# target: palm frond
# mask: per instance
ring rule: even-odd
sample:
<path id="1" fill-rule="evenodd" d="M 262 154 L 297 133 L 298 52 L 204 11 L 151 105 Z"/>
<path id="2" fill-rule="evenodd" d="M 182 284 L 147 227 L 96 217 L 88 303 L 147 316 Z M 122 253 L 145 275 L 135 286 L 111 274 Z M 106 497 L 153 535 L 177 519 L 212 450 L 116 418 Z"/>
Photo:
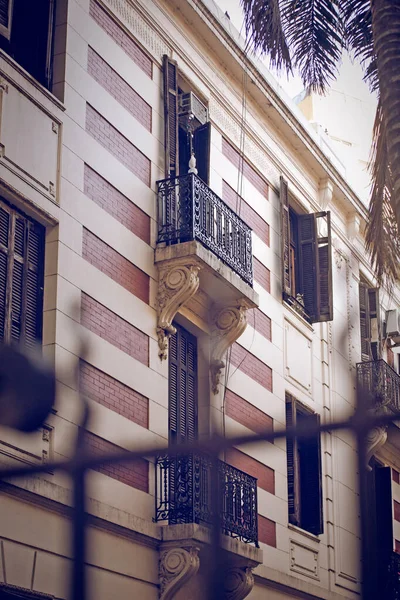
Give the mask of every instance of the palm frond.
<path id="1" fill-rule="evenodd" d="M 282 0 L 281 4 L 282 12 L 282 24 L 291 54 L 294 66 L 298 68 L 304 84 L 307 89 L 323 93 L 331 80 L 336 77 L 338 64 L 342 53 L 343 41 L 343 30 L 340 7 L 340 0 Z"/>
<path id="2" fill-rule="evenodd" d="M 244 12 L 245 28 L 247 40 L 252 44 L 254 50 L 269 55 L 271 66 L 279 70 L 284 69 L 288 72 L 292 70 L 289 50 L 284 32 L 282 26 L 279 0 L 241 0 L 241 4 Z"/>
<path id="3" fill-rule="evenodd" d="M 391 287 L 400 274 L 398 257 L 400 250 L 400 240 L 394 212 L 392 207 L 393 189 L 393 183 L 387 147 L 385 124 L 383 117 L 381 104 L 379 101 L 376 114 L 373 133 L 373 144 L 370 163 L 370 168 L 372 179 L 372 187 L 369 211 L 369 218 L 366 230 L 366 248 L 371 254 L 372 262 L 379 285 L 384 281 Z"/>
<path id="4" fill-rule="evenodd" d="M 347 0 L 347 2 L 343 2 L 341 10 L 344 27 L 344 39 L 345 47 L 353 57 L 359 60 L 364 70 L 364 79 L 368 84 L 372 91 L 377 91 L 379 86 L 377 72 L 376 58 L 373 43 L 372 22 L 371 7 L 370 0 Z"/>

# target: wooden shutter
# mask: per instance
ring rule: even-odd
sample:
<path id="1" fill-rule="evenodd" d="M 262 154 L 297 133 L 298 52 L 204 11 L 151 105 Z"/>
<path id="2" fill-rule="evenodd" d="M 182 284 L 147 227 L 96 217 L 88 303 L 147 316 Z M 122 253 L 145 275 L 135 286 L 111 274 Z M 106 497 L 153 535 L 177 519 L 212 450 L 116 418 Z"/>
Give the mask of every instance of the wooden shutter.
<path id="1" fill-rule="evenodd" d="M 164 103 L 164 129 L 165 151 L 165 178 L 176 177 L 179 173 L 178 129 L 178 72 L 177 63 L 169 59 L 167 55 L 163 55 L 163 62 Z"/>
<path id="2" fill-rule="evenodd" d="M 311 322 L 316 322 L 318 317 L 319 299 L 319 289 L 317 281 L 318 263 L 317 265 L 318 257 L 316 239 L 316 221 L 315 214 L 298 215 L 298 229 L 299 261 L 300 287 L 303 296 L 305 308 Z"/>
<path id="3" fill-rule="evenodd" d="M 41 339 L 42 329 L 43 282 L 44 252 L 44 228 L 28 219 L 18 212 L 13 210 L 5 204 L 0 203 L 0 339 L 8 343 L 13 342 L 21 342 L 31 346 Z"/>
<path id="4" fill-rule="evenodd" d="M 316 535 L 323 533 L 322 489 L 321 449 L 320 438 L 319 434 L 314 437 L 315 438 L 302 440 L 299 445 L 300 463 L 300 480 L 301 527 L 306 530 Z M 298 420 L 303 419 L 313 426 L 318 426 L 320 422 L 320 417 L 316 414 L 304 414 L 298 413 Z"/>
<path id="5" fill-rule="evenodd" d="M 360 320 L 361 351 L 361 355 L 362 361 L 368 361 L 371 359 L 370 342 L 370 329 L 369 306 L 369 299 L 368 288 L 366 284 L 360 282 L 359 287 L 359 298 Z"/>
<path id="6" fill-rule="evenodd" d="M 282 272 L 282 290 L 284 295 L 289 296 L 294 295 L 295 291 L 291 289 L 291 274 L 290 251 L 290 229 L 289 210 L 288 187 L 287 181 L 281 175 L 280 180 L 280 195 L 281 217 L 281 250 Z"/>
<path id="7" fill-rule="evenodd" d="M 331 226 L 330 213 L 329 211 L 325 213 L 316 213 L 316 221 L 317 243 L 316 247 L 318 256 L 316 262 L 317 271 L 316 275 L 318 288 L 317 303 L 317 313 L 315 318 L 315 322 L 323 322 L 333 320 L 333 297 L 332 274 Z M 318 235 L 318 223 L 319 219 L 326 219 L 325 227 L 326 231 L 322 236 Z"/>
<path id="8" fill-rule="evenodd" d="M 381 333 L 380 307 L 379 296 L 379 288 L 369 288 L 368 291 L 369 313 L 370 329 L 371 354 L 373 359 L 376 360 L 380 359 L 382 355 L 381 340 L 382 340 Z"/>
<path id="9" fill-rule="evenodd" d="M 169 431 L 171 443 L 178 443 L 190 440 L 194 440 L 197 436 L 197 339 L 182 328 L 175 324 L 176 332 L 170 339 L 169 348 Z"/>
<path id="10" fill-rule="evenodd" d="M 198 172 L 198 176 L 209 186 L 210 160 L 211 127 L 211 123 L 207 122 L 195 130 L 193 138 L 193 148 L 196 159 L 196 165 Z"/>
<path id="11" fill-rule="evenodd" d="M 375 482 L 376 504 L 376 544 L 378 571 L 378 582 L 380 585 L 380 591 L 383 592 L 379 597 L 386 598 L 383 586 L 387 583 L 387 568 L 393 548 L 393 510 L 391 467 L 375 467 Z"/>
<path id="12" fill-rule="evenodd" d="M 287 462 L 288 490 L 288 510 L 289 522 L 295 525 L 300 525 L 300 509 L 298 487 L 298 457 L 297 440 L 294 438 L 286 438 Z M 286 427 L 294 427 L 296 424 L 296 406 L 295 399 L 287 393 L 286 396 Z"/>
<path id="13" fill-rule="evenodd" d="M 13 0 L 0 0 L 0 34 L 7 39 L 10 40 L 11 35 L 12 17 Z"/>

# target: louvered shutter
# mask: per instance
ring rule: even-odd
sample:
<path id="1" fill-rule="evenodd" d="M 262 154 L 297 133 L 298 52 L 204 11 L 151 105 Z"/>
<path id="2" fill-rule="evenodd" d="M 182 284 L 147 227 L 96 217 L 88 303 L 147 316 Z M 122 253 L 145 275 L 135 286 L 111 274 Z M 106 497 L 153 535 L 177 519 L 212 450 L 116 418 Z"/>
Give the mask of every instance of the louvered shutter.
<path id="1" fill-rule="evenodd" d="M 319 291 L 317 283 L 317 278 L 318 264 L 317 266 L 318 255 L 316 247 L 316 221 L 315 214 L 298 215 L 298 228 L 299 260 L 300 287 L 304 302 L 305 309 L 312 323 L 317 321 L 319 301 Z"/>
<path id="2" fill-rule="evenodd" d="M 44 250 L 44 233 L 41 227 L 33 223 L 29 222 L 27 232 L 27 260 L 26 264 L 25 327 L 24 336 L 26 344 L 30 346 L 34 344 L 41 339 L 42 331 L 43 282 Z"/>
<path id="3" fill-rule="evenodd" d="M 320 436 L 319 434 L 310 439 L 301 440 L 300 447 L 300 465 L 301 487 L 301 527 L 306 530 L 316 535 L 323 533 L 322 489 L 321 451 Z M 316 414 L 298 414 L 298 421 L 301 419 L 306 420 L 312 426 L 318 426 L 320 422 L 320 417 Z"/>
<path id="4" fill-rule="evenodd" d="M 380 311 L 379 292 L 379 288 L 369 288 L 368 291 L 369 311 L 370 331 L 371 350 L 372 358 L 376 360 L 380 359 L 382 355 L 381 342 L 381 330 Z"/>
<path id="5" fill-rule="evenodd" d="M 315 322 L 320 322 L 331 321 L 333 318 L 333 298 L 332 275 L 332 267 L 331 230 L 330 211 L 326 213 L 316 213 L 317 249 L 318 256 L 316 263 L 317 270 L 316 275 L 318 288 L 317 305 L 317 313 L 315 318 Z M 319 219 L 327 220 L 324 224 L 326 231 L 323 235 L 318 236 L 318 223 Z"/>
<path id="6" fill-rule="evenodd" d="M 359 287 L 359 298 L 360 320 L 361 351 L 361 355 L 362 361 L 368 361 L 371 359 L 370 346 L 370 329 L 369 306 L 369 299 L 368 288 L 365 284 L 360 282 Z"/>
<path id="7" fill-rule="evenodd" d="M 288 508 L 289 522 L 295 525 L 300 525 L 298 483 L 298 461 L 297 440 L 294 438 L 286 438 L 287 462 L 288 492 Z M 286 424 L 287 428 L 296 426 L 296 407 L 294 398 L 287 394 L 286 397 Z"/>
<path id="8" fill-rule="evenodd" d="M 376 544 L 378 571 L 378 585 L 381 598 L 387 598 L 392 597 L 385 594 L 390 590 L 385 590 L 385 586 L 388 582 L 387 572 L 387 568 L 393 549 L 393 508 L 391 471 L 390 467 L 375 467 L 375 474 L 376 510 Z"/>
<path id="9" fill-rule="evenodd" d="M 9 259 L 8 254 L 11 219 L 10 213 L 0 205 L 0 341 L 4 341 L 6 330 L 6 314 L 7 292 L 8 266 Z"/>
<path id="10" fill-rule="evenodd" d="M 208 122 L 195 130 L 193 138 L 193 148 L 196 159 L 196 167 L 198 171 L 198 175 L 208 186 L 209 182 L 210 162 L 211 125 L 212 123 Z"/>
<path id="11" fill-rule="evenodd" d="M 179 168 L 178 133 L 178 70 L 176 62 L 169 59 L 167 55 L 163 55 L 163 62 L 164 103 L 164 129 L 165 151 L 165 177 L 170 178 L 177 177 Z"/>
<path id="12" fill-rule="evenodd" d="M 13 0 L 0 0 L 0 34 L 7 39 L 10 40 L 11 35 L 12 17 Z"/>
<path id="13" fill-rule="evenodd" d="M 296 292 L 291 289 L 291 274 L 290 251 L 290 229 L 289 210 L 288 187 L 287 181 L 281 176 L 280 179 L 280 196 L 281 218 L 281 249 L 282 271 L 282 290 L 284 295 L 291 296 Z"/>

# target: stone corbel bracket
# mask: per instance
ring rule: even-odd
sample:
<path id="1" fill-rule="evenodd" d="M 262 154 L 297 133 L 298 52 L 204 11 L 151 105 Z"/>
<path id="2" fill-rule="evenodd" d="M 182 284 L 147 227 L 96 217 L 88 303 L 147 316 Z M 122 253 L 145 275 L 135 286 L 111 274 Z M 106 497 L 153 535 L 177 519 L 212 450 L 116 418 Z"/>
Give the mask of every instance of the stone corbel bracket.
<path id="1" fill-rule="evenodd" d="M 374 454 L 376 454 L 377 450 L 385 444 L 387 440 L 387 431 L 388 427 L 384 425 L 385 426 L 377 426 L 370 430 L 369 431 L 366 437 L 366 467 L 369 472 L 373 469 L 369 466 L 369 462 Z"/>
<path id="2" fill-rule="evenodd" d="M 224 598 L 227 600 L 242 600 L 249 595 L 254 585 L 254 576 L 250 567 L 246 567 L 242 568 L 238 567 L 233 567 L 228 569 L 227 569 L 224 575 Z"/>
<path id="3" fill-rule="evenodd" d="M 183 261 L 165 262 L 159 266 L 159 279 L 157 299 L 157 307 L 158 315 L 157 330 L 159 349 L 159 356 L 161 360 L 167 359 L 168 345 L 168 338 L 177 331 L 172 324 L 174 318 L 179 309 L 191 299 L 197 291 L 199 286 L 199 272 L 201 268 L 197 262 L 186 259 Z"/>
<path id="4" fill-rule="evenodd" d="M 160 600 L 172 600 L 185 583 L 197 574 L 200 564 L 199 553 L 200 549 L 196 546 L 188 546 L 190 547 L 172 548 L 166 550 L 161 553 L 159 566 L 160 584 Z"/>
<path id="5" fill-rule="evenodd" d="M 247 324 L 246 319 L 246 312 L 250 306 L 243 302 L 235 306 L 224 306 L 215 310 L 212 319 L 211 344 L 211 359 L 210 364 L 212 388 L 214 394 L 218 393 L 222 369 L 225 367 L 224 356 L 228 348 L 241 336 L 245 329 Z"/>

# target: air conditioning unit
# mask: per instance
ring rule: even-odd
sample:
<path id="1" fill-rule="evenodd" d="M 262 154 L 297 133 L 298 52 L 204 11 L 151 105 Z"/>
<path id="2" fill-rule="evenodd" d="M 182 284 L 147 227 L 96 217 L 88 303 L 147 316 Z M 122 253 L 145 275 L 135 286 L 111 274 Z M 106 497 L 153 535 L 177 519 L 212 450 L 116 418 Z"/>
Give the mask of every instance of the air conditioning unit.
<path id="1" fill-rule="evenodd" d="M 189 123 L 193 130 L 200 126 L 205 124 L 208 120 L 208 109 L 193 92 L 183 93 L 179 95 L 179 123 L 186 128 L 188 128 Z"/>
<path id="2" fill-rule="evenodd" d="M 391 339 L 394 344 L 400 344 L 400 312 L 398 308 L 386 311 L 386 336 Z"/>

